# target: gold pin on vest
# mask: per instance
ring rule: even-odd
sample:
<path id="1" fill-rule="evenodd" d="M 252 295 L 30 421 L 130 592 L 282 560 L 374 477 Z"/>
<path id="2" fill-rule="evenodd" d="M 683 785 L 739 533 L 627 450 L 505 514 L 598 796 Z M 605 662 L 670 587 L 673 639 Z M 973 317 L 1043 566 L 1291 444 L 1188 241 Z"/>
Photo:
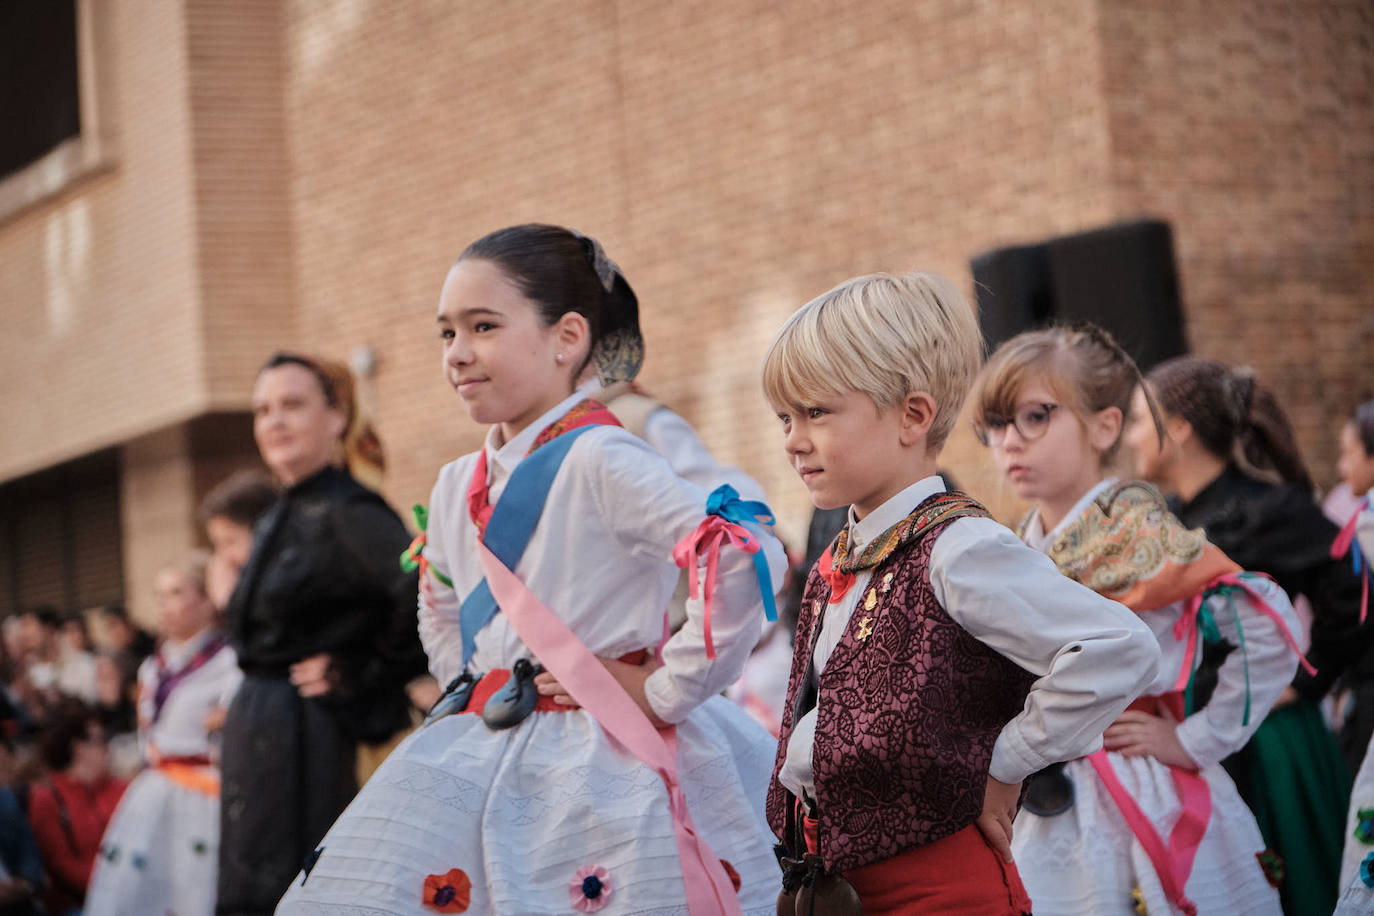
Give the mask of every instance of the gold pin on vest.
<path id="1" fill-rule="evenodd" d="M 872 634 L 872 617 L 866 616 L 861 619 L 857 637 L 860 641 L 864 641 Z"/>
<path id="2" fill-rule="evenodd" d="M 864 609 L 870 611 L 875 608 L 877 601 L 877 593 L 876 589 L 870 589 L 864 601 Z"/>

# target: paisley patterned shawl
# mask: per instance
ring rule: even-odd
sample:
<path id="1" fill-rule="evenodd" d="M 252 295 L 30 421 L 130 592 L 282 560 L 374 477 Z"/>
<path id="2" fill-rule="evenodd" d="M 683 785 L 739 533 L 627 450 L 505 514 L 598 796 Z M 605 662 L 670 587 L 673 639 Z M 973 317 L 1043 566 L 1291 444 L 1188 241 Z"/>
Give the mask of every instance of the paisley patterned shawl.
<path id="1" fill-rule="evenodd" d="M 1048 553 L 1065 575 L 1137 611 L 1157 609 L 1198 595 L 1218 576 L 1239 572 L 1241 568 L 1207 540 L 1201 529 L 1188 530 L 1167 508 L 1162 495 L 1153 486 L 1140 482 L 1127 482 L 1106 490 L 1056 539 Z M 1018 533 L 1024 538 L 1033 514 L 1022 521 Z"/>

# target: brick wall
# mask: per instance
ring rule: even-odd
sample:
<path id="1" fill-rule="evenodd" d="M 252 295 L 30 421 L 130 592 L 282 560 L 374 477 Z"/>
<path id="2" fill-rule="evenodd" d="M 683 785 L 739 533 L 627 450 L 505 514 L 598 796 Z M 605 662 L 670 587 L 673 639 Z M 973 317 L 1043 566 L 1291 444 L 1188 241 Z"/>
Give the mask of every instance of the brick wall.
<path id="1" fill-rule="evenodd" d="M 1116 212 L 1154 214 L 1172 220 L 1187 312 L 1189 340 L 1196 352 L 1231 363 L 1250 365 L 1273 387 L 1297 428 L 1313 475 L 1324 486 L 1334 482 L 1337 435 L 1354 404 L 1374 396 L 1374 289 L 1374 115 L 1374 6 L 1363 2 L 1302 3 L 1278 0 L 1249 4 L 1190 1 L 1166 5 L 1143 2 L 1104 2 L 1101 28 L 1112 141 L 1112 190 Z"/>
<path id="2" fill-rule="evenodd" d="M 1009 11 L 997 3 L 950 4 L 937 15 L 901 2 L 849 5 L 566 3 L 553 9 L 540 4 L 417 3 L 397 8 L 291 3 L 287 15 L 287 124 L 295 171 L 292 192 L 302 338 L 334 356 L 366 343 L 381 356 L 372 390 L 392 462 L 388 491 L 398 505 L 425 499 L 439 465 L 473 447 L 481 437 L 441 378 L 431 318 L 444 272 L 466 242 L 499 225 L 535 219 L 565 223 L 599 236 L 639 292 L 649 350 L 644 382 L 694 423 L 718 455 L 760 477 L 793 535 L 803 526 L 810 503 L 781 455 L 780 436 L 756 381 L 760 357 L 780 322 L 803 302 L 849 276 L 880 269 L 934 268 L 971 285 L 966 261 L 974 251 L 1017 238 L 1077 230 L 1111 218 L 1108 122 L 1102 103 L 1095 3 L 1069 0 Z M 950 463 L 959 478 L 987 484 L 966 433 L 951 446 Z"/>
<path id="3" fill-rule="evenodd" d="M 600 237 L 639 292 L 650 353 L 643 381 L 693 422 L 722 459 L 742 466 L 763 481 L 793 539 L 810 512 L 757 385 L 757 364 L 777 325 L 802 302 L 856 273 L 921 267 L 945 272 L 971 292 L 968 259 L 977 252 L 1151 214 L 1174 224 L 1191 340 L 1198 352 L 1256 366 L 1290 406 L 1319 480 L 1330 482 L 1334 428 L 1353 401 L 1369 396 L 1374 317 L 1367 290 L 1374 271 L 1374 129 L 1370 121 L 1372 12 L 1356 0 L 1320 4 L 1095 0 L 824 3 L 649 3 L 642 0 L 336 2 L 136 0 L 101 6 L 113 48 L 116 167 L 0 224 L 0 424 L 0 479 L 245 404 L 256 364 L 278 345 L 300 345 L 340 358 L 365 345 L 378 356 L 376 375 L 363 384 L 391 460 L 387 494 L 399 506 L 424 499 L 440 465 L 476 445 L 481 435 L 441 379 L 432 315 L 445 270 L 465 244 L 488 229 L 525 220 L 559 221 Z M 153 470 L 125 480 L 128 539 L 158 526 L 158 499 L 188 512 L 210 466 L 183 432 L 165 498 Z M 962 423 L 944 459 L 958 480 L 1008 514 L 1015 510 Z M 127 549 L 131 589 L 154 553 L 152 540 Z"/>
<path id="4" fill-rule="evenodd" d="M 281 5 L 275 0 L 191 0 L 186 5 L 188 54 L 190 58 L 189 101 L 192 117 L 201 316 L 202 370 L 209 408 L 236 409 L 247 405 L 252 377 L 268 351 L 296 344 L 290 215 L 287 190 L 291 177 L 283 115 L 283 54 Z"/>
<path id="5" fill-rule="evenodd" d="M 127 3 L 97 4 L 109 42 L 112 104 L 115 114 L 115 157 L 113 169 L 72 185 L 63 194 L 0 223 L 0 313 L 5 323 L 0 345 L 0 479 L 8 479 L 153 429 L 204 409 L 198 331 L 200 300 L 195 242 L 191 126 L 185 91 L 188 67 L 184 18 L 179 0 L 133 0 Z"/>

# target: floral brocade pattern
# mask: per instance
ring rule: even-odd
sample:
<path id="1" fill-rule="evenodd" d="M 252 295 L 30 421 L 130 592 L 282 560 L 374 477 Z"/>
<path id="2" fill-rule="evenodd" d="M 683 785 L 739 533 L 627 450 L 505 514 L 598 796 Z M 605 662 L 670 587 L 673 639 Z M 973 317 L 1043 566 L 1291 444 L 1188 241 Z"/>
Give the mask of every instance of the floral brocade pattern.
<path id="1" fill-rule="evenodd" d="M 1123 595 L 1139 582 L 1153 578 L 1169 564 L 1186 565 L 1200 560 L 1208 543 L 1201 529 L 1189 530 L 1169 512 L 1162 496 L 1153 486 L 1139 482 L 1130 482 L 1110 489 L 1092 503 L 1052 545 L 1049 555 L 1065 575 L 1103 595 L 1115 598 Z M 1032 515 L 1028 515 L 1018 530 L 1023 539 Z"/>
<path id="2" fill-rule="evenodd" d="M 946 522 L 929 527 L 893 553 L 874 570 L 871 609 L 867 600 L 854 615 L 820 676 L 813 768 L 819 814 L 819 849 L 830 870 L 853 869 L 941 839 L 973 823 L 980 813 L 993 746 L 1002 728 L 1021 711 L 1034 678 L 961 628 L 937 602 L 929 578 L 930 553 Z M 808 580 L 798 626 L 797 650 L 791 673 L 778 754 L 766 804 L 769 823 L 780 837 L 791 796 L 777 779 L 794 725 L 794 705 L 830 595 L 829 586 L 815 569 Z"/>

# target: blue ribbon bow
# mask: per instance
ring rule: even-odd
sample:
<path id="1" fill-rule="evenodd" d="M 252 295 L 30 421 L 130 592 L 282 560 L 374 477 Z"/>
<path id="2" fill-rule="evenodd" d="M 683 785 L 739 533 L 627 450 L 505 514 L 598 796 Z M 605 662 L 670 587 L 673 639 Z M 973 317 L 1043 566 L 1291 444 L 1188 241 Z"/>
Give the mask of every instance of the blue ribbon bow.
<path id="1" fill-rule="evenodd" d="M 709 494 L 706 506 L 706 514 L 720 517 L 729 522 L 745 527 L 759 544 L 759 550 L 751 555 L 760 589 L 764 602 L 766 618 L 770 621 L 777 621 L 777 611 L 768 563 L 762 545 L 752 528 L 775 525 L 775 518 L 771 510 L 764 502 L 753 500 L 743 500 L 730 484 L 722 484 Z"/>

